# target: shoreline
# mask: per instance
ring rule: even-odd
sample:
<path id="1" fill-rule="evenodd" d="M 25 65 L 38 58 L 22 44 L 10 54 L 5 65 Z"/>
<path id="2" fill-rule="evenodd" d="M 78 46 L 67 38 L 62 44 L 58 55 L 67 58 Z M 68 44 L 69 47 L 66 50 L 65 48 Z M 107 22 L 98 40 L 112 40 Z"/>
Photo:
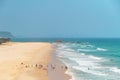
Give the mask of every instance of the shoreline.
<path id="1" fill-rule="evenodd" d="M 68 74 L 65 73 L 68 71 L 68 67 L 61 61 L 58 59 L 60 59 L 55 52 L 55 47 L 53 47 L 54 49 L 52 54 L 51 55 L 51 62 L 48 64 L 51 65 L 51 64 L 55 66 L 56 69 L 54 71 L 48 72 L 48 77 L 49 75 L 50 80 L 68 80 L 72 79 L 72 76 Z M 67 68 L 67 69 L 66 70 L 66 68 Z M 51 75 L 51 73 L 52 73 L 52 74 Z"/>

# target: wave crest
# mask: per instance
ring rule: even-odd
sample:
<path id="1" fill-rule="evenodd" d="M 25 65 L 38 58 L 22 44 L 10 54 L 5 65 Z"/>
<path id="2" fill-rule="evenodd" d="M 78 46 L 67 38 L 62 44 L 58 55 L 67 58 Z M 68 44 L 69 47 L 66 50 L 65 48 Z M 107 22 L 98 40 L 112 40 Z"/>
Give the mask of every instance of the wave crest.
<path id="1" fill-rule="evenodd" d="M 100 51 L 107 51 L 107 49 L 102 48 L 98 48 L 95 50 Z"/>

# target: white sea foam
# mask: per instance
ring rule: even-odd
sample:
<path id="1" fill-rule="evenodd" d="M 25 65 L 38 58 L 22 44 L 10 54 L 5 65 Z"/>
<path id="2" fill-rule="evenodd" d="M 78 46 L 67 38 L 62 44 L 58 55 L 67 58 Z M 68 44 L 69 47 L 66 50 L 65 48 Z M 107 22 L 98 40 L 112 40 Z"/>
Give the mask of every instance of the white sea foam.
<path id="1" fill-rule="evenodd" d="M 84 45 L 80 45 L 81 48 L 89 48 L 87 47 L 92 48 L 95 46 L 91 45 L 86 45 L 88 44 Z"/>
<path id="2" fill-rule="evenodd" d="M 91 69 L 87 70 L 89 69 L 87 67 L 83 67 L 79 66 L 80 67 L 74 66 L 73 67 L 74 69 L 82 71 L 88 73 L 95 75 L 104 76 L 108 75 L 107 74 L 97 71 Z"/>
<path id="3" fill-rule="evenodd" d="M 92 67 L 96 65 L 98 65 L 98 64 L 91 61 L 88 60 L 90 59 L 85 58 L 87 59 L 83 58 L 82 59 L 78 58 L 74 58 L 70 57 L 69 59 L 77 63 L 78 65 L 79 63 L 79 66 Z"/>
<path id="4" fill-rule="evenodd" d="M 97 57 L 90 55 L 89 57 L 93 59 L 99 60 L 103 60 L 101 59 L 103 58 Z"/>
<path id="5" fill-rule="evenodd" d="M 120 69 L 116 68 L 118 67 L 114 67 L 109 69 L 114 72 L 115 72 L 120 74 Z"/>
<path id="6" fill-rule="evenodd" d="M 93 45 L 86 45 L 92 48 L 95 46 Z"/>
<path id="7" fill-rule="evenodd" d="M 85 55 L 85 53 L 81 53 L 81 55 Z"/>
<path id="8" fill-rule="evenodd" d="M 107 49 L 99 48 L 95 49 L 98 51 L 107 51 Z"/>

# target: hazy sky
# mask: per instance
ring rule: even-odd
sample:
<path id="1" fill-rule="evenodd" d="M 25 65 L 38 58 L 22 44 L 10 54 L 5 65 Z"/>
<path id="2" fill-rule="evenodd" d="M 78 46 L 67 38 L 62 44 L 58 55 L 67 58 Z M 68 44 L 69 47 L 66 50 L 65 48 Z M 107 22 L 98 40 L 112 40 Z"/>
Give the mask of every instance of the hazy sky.
<path id="1" fill-rule="evenodd" d="M 0 0 L 0 31 L 9 31 L 14 34 L 13 35 L 17 36 L 36 37 L 120 37 L 120 0 Z"/>

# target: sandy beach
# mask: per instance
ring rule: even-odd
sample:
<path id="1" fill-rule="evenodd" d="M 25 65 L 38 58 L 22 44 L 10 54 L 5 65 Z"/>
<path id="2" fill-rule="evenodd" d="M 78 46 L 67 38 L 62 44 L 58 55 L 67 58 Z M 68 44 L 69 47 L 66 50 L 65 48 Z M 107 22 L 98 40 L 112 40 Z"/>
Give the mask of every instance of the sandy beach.
<path id="1" fill-rule="evenodd" d="M 48 77 L 46 71 L 41 69 L 36 68 L 36 63 L 37 65 L 39 64 L 43 65 L 45 67 L 49 62 L 51 57 L 52 45 L 48 43 L 16 43 L 10 42 L 12 43 L 8 43 L 6 44 L 0 45 L 0 80 L 48 80 Z"/>
<path id="2" fill-rule="evenodd" d="M 11 42 L 4 44 L 0 45 L 0 80 L 56 80 L 58 78 L 63 80 L 67 80 L 67 76 L 65 74 L 64 76 L 65 70 L 66 69 L 57 68 L 52 71 L 50 70 L 53 68 L 49 67 L 54 64 L 56 64 L 58 66 L 62 65 L 61 63 L 57 62 L 53 56 L 52 58 L 53 49 L 52 44 L 48 43 L 32 42 Z"/>

